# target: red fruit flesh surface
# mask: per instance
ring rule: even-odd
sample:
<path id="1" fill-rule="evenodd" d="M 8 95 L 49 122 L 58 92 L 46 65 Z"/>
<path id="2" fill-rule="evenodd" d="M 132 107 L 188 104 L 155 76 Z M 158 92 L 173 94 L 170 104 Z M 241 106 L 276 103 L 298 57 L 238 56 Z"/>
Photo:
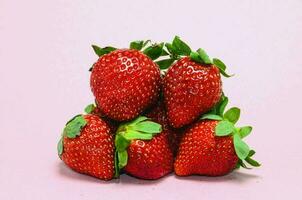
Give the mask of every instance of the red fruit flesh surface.
<path id="1" fill-rule="evenodd" d="M 170 145 L 174 153 L 175 154 L 178 148 L 179 143 L 180 141 L 181 131 L 179 130 L 173 129 L 169 124 L 167 117 L 166 110 L 164 105 L 163 100 L 159 100 L 157 104 L 153 107 L 151 111 L 146 114 L 146 116 L 150 118 L 153 121 L 158 123 L 162 125 L 162 128 L 163 130 L 168 132 L 169 137 L 170 141 Z"/>
<path id="2" fill-rule="evenodd" d="M 192 125 L 184 134 L 181 140 L 177 156 L 174 165 L 174 169 L 176 174 L 180 176 L 184 176 L 198 174 L 196 175 L 219 176 L 224 175 L 230 172 L 235 168 L 238 161 L 238 158 L 234 150 L 233 141 L 231 136 L 225 136 L 221 137 L 215 136 L 214 130 L 218 122 L 211 120 L 203 120 Z"/>
<path id="3" fill-rule="evenodd" d="M 110 118 L 119 121 L 130 120 L 136 117 L 145 109 L 152 104 L 158 97 L 161 85 L 160 71 L 158 67 L 150 58 L 139 51 L 135 50 L 122 49 L 114 51 L 99 58 L 99 59 L 94 65 L 91 75 L 90 83 L 92 91 L 102 112 Z"/>
<path id="4" fill-rule="evenodd" d="M 171 137 L 173 133 L 169 128 L 168 125 L 163 104 L 159 103 L 145 116 L 150 117 L 152 121 L 162 124 L 163 131 L 150 140 L 133 140 L 128 148 L 128 162 L 124 170 L 129 174 L 136 177 L 144 179 L 156 179 L 160 178 L 169 173 L 173 171 L 173 148 L 171 145 Z"/>
<path id="5" fill-rule="evenodd" d="M 101 119 L 95 115 L 85 115 L 84 117 L 87 122 L 86 126 L 82 130 L 80 135 L 73 139 L 71 138 L 64 137 L 63 143 L 64 149 L 62 156 L 62 159 L 65 163 L 69 167 L 78 172 L 90 175 L 99 178 L 103 180 L 109 180 L 113 178 L 114 174 L 114 138 L 110 131 L 110 127 Z"/>
<path id="6" fill-rule="evenodd" d="M 184 57 L 171 66 L 167 72 L 163 83 L 165 102 L 168 118 L 171 126 L 178 128 L 191 123 L 202 114 L 210 110 L 220 99 L 222 92 L 222 84 L 219 70 L 216 66 L 197 63 L 193 61 L 191 61 L 189 57 Z"/>
<path id="7" fill-rule="evenodd" d="M 145 140 L 135 140 L 131 141 L 131 143 L 128 148 L 128 163 L 124 169 L 126 173 L 139 178 L 146 179 L 156 179 L 160 178 L 169 173 L 173 171 L 173 154 L 170 145 L 169 140 L 169 136 L 167 131 L 163 131 L 150 140 L 149 141 Z"/>

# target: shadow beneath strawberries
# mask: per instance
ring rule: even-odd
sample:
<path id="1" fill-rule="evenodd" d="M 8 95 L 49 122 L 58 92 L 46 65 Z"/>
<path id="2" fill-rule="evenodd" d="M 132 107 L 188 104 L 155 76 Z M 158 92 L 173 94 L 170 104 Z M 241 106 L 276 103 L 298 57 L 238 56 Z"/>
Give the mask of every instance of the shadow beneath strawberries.
<path id="1" fill-rule="evenodd" d="M 172 176 L 173 176 L 173 174 L 169 174 L 159 179 L 155 180 L 148 180 L 140 179 L 124 174 L 122 175 L 121 175 L 119 180 L 117 181 L 122 184 L 126 184 L 143 185 L 155 185 L 160 183 L 164 181 L 167 177 Z"/>
<path id="2" fill-rule="evenodd" d="M 173 173 L 171 173 L 159 179 L 155 180 L 146 180 L 140 179 L 124 174 L 121 175 L 119 179 L 113 179 L 109 181 L 104 181 L 94 177 L 87 175 L 79 173 L 67 167 L 64 163 L 60 162 L 58 165 L 58 173 L 62 176 L 67 177 L 65 178 L 81 181 L 94 183 L 101 184 L 116 184 L 118 183 L 128 185 L 126 184 L 140 185 L 144 186 L 145 185 L 156 185 L 162 182 L 167 178 L 171 178 L 172 177 L 176 179 L 185 181 L 212 182 L 227 182 L 242 183 L 247 182 L 253 180 L 259 181 L 262 177 L 255 175 L 246 173 L 238 171 L 235 171 L 227 175 L 218 177 L 212 177 L 195 175 L 183 177 L 177 176 Z"/>
<path id="3" fill-rule="evenodd" d="M 247 182 L 253 180 L 261 179 L 261 177 L 257 175 L 249 174 L 237 171 L 233 171 L 232 173 L 228 174 L 229 175 L 215 177 L 203 176 L 196 175 L 183 177 L 177 176 L 175 174 L 176 179 L 183 180 L 195 181 L 214 182 L 233 182 L 242 183 Z"/>
<path id="4" fill-rule="evenodd" d="M 110 181 L 104 181 L 94 177 L 84 174 L 79 173 L 71 169 L 64 164 L 65 163 L 60 162 L 59 164 L 58 162 L 58 172 L 60 175 L 70 179 L 87 182 L 89 182 L 101 184 L 107 184 L 116 183 L 119 181 L 116 179 L 114 179 Z"/>

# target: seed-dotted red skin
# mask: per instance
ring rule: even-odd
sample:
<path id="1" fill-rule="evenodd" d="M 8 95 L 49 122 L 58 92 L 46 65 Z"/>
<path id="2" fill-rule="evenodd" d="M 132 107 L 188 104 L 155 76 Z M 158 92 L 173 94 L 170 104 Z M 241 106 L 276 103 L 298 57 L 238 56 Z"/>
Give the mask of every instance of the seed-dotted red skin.
<path id="1" fill-rule="evenodd" d="M 66 165 L 78 172 L 96 177 L 103 180 L 109 180 L 113 178 L 114 174 L 114 137 L 111 132 L 109 126 L 101 119 L 97 115 L 84 115 L 85 120 L 87 121 L 87 125 L 83 128 L 80 135 L 73 139 L 64 137 L 63 144 L 64 148 L 62 158 Z"/>
<path id="2" fill-rule="evenodd" d="M 99 59 L 94 65 L 91 75 L 90 83 L 92 91 L 100 108 L 105 115 L 112 119 L 119 121 L 131 120 L 138 116 L 141 112 L 154 103 L 158 97 L 161 85 L 160 71 L 157 65 L 147 56 L 137 50 L 122 49 L 114 51 L 99 58 Z"/>
<path id="3" fill-rule="evenodd" d="M 161 124 L 163 131 L 157 135 L 149 141 L 139 140 L 133 140 L 128 148 L 128 162 L 125 168 L 125 172 L 133 176 L 144 179 L 156 179 L 160 178 L 169 173 L 173 171 L 173 147 L 171 142 L 171 138 L 174 133 L 169 127 L 163 103 L 160 101 L 145 115 L 153 121 Z"/>
<path id="4" fill-rule="evenodd" d="M 150 140 L 149 141 L 145 140 L 135 140 L 131 141 L 131 143 L 128 148 L 128 163 L 124 169 L 126 173 L 141 179 L 149 179 L 151 180 L 158 179 L 173 171 L 173 153 L 170 146 L 169 134 L 167 131 L 163 131 Z"/>
<path id="5" fill-rule="evenodd" d="M 158 123 L 162 125 L 162 129 L 168 132 L 169 137 L 170 141 L 170 145 L 174 154 L 175 154 L 178 148 L 179 141 L 181 134 L 180 130 L 174 129 L 170 126 L 168 121 L 166 112 L 164 104 L 162 99 L 160 99 L 157 103 L 150 111 L 146 113 L 146 116 L 150 118 L 153 121 Z"/>
<path id="6" fill-rule="evenodd" d="M 95 109 L 91 112 L 91 114 L 99 116 L 101 119 L 105 121 L 110 128 L 111 129 L 111 133 L 115 133 L 120 123 L 111 119 L 110 119 L 103 113 L 102 112 L 98 105 L 97 105 Z"/>
<path id="7" fill-rule="evenodd" d="M 191 61 L 189 57 L 184 57 L 169 68 L 163 82 L 164 95 L 168 118 L 171 126 L 178 128 L 191 123 L 195 120 L 202 114 L 210 110 L 220 99 L 222 92 L 222 84 L 219 70 L 216 66 L 197 63 L 193 61 Z"/>
<path id="8" fill-rule="evenodd" d="M 232 171 L 236 166 L 238 159 L 234 149 L 232 137 L 228 136 L 221 137 L 215 136 L 214 130 L 218 122 L 210 120 L 204 120 L 198 122 L 194 124 L 186 131 L 185 131 L 181 141 L 176 159 L 174 165 L 174 169 L 176 174 L 180 176 L 196 175 L 219 176 L 224 175 Z"/>

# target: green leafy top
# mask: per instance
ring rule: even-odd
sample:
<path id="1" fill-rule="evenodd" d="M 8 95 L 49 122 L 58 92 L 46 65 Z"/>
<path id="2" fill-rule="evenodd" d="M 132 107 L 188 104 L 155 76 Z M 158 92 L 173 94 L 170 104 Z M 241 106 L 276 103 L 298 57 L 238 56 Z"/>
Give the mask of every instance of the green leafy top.
<path id="1" fill-rule="evenodd" d="M 90 104 L 86 106 L 84 110 L 87 114 L 91 114 L 95 109 L 96 108 L 95 104 Z"/>
<path id="2" fill-rule="evenodd" d="M 230 75 L 225 72 L 226 68 L 226 65 L 220 60 L 216 58 L 212 60 L 202 48 L 199 48 L 196 52 L 191 50 L 191 48 L 185 42 L 181 40 L 179 36 L 175 36 L 172 42 L 173 43 L 166 43 L 165 46 L 166 49 L 169 54 L 170 58 L 163 61 L 158 61 L 158 63 L 161 68 L 162 69 L 166 69 L 168 64 L 167 63 L 171 65 L 174 61 L 179 59 L 183 57 L 184 56 L 189 56 L 191 60 L 192 60 L 199 63 L 206 64 L 213 64 L 217 67 L 219 68 L 220 72 L 223 76 L 228 77 L 233 76 L 231 75 Z"/>
<path id="3" fill-rule="evenodd" d="M 140 116 L 134 120 L 120 125 L 117 130 L 115 140 L 115 145 L 116 149 L 115 158 L 116 163 L 115 167 L 116 171 L 116 177 L 120 175 L 119 174 L 120 169 L 121 169 L 127 165 L 128 157 L 127 149 L 130 144 L 131 140 L 139 139 L 142 140 L 151 140 L 154 136 L 162 131 L 162 127 L 160 124 L 150 121 L 148 117 Z"/>
<path id="4" fill-rule="evenodd" d="M 113 51 L 117 49 L 117 48 L 110 46 L 109 46 L 102 48 L 96 45 L 92 45 L 92 47 L 94 51 L 96 54 L 97 55 L 100 57 Z"/>
<path id="5" fill-rule="evenodd" d="M 222 61 L 217 58 L 211 59 L 203 49 L 199 48 L 196 52 L 191 50 L 188 44 L 181 40 L 179 36 L 175 36 L 171 43 L 156 43 L 152 44 L 150 40 L 135 40 L 130 43 L 130 49 L 135 49 L 141 51 L 148 56 L 157 63 L 160 69 L 164 70 L 171 66 L 175 61 L 185 56 L 189 56 L 191 60 L 199 63 L 212 65 L 213 64 L 219 68 L 221 74 L 226 77 L 230 77 L 233 76 L 226 73 L 226 65 Z M 96 45 L 92 45 L 94 52 L 100 57 L 113 51 L 117 49 L 116 47 L 109 46 L 102 48 Z M 89 71 L 92 71 L 93 67 L 92 65 Z"/>
<path id="6" fill-rule="evenodd" d="M 222 95 L 221 99 L 215 107 L 208 113 L 202 116 L 201 119 L 219 120 L 219 121 L 215 128 L 215 136 L 232 136 L 233 138 L 234 148 L 237 155 L 239 159 L 238 166 L 239 167 L 241 166 L 245 168 L 248 168 L 245 163 L 246 162 L 252 166 L 257 167 L 261 165 L 258 162 L 252 159 L 252 157 L 256 152 L 250 148 L 242 139 L 251 133 L 253 127 L 249 126 L 238 127 L 234 126 L 239 119 L 240 115 L 240 109 L 236 107 L 233 107 L 224 112 L 226 106 L 228 102 L 228 98 Z"/>
<path id="7" fill-rule="evenodd" d="M 87 122 L 84 118 L 84 116 L 82 115 L 77 115 L 67 122 L 57 146 L 58 154 L 60 158 L 63 152 L 64 147 L 63 146 L 63 139 L 64 137 L 71 138 L 75 138 L 80 135 L 82 129 L 86 126 Z"/>

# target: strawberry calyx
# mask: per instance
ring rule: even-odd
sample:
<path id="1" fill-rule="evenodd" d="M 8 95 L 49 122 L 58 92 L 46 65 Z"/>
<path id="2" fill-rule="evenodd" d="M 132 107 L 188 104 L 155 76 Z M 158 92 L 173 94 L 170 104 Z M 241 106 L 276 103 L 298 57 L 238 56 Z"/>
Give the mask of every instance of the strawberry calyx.
<path id="1" fill-rule="evenodd" d="M 159 124 L 152 121 L 148 118 L 144 116 L 139 116 L 139 117 L 132 121 L 121 124 L 118 128 L 116 133 L 115 142 L 115 177 L 118 177 L 120 173 L 120 170 L 126 166 L 128 161 L 128 154 L 127 149 L 130 144 L 132 140 L 151 140 L 154 136 L 162 131 L 162 126 Z"/>
<path id="2" fill-rule="evenodd" d="M 237 162 L 237 167 L 243 167 L 248 169 L 250 168 L 246 166 L 245 162 L 254 167 L 258 167 L 261 165 L 255 160 L 251 158 L 256 152 L 250 148 L 242 139 L 249 135 L 252 131 L 252 127 L 250 126 L 236 127 L 235 124 L 239 120 L 240 114 L 240 109 L 236 107 L 233 107 L 224 112 L 226 106 L 228 102 L 228 98 L 223 95 L 218 103 L 213 109 L 213 110 L 208 113 L 203 115 L 201 118 L 202 119 L 216 120 L 219 121 L 215 128 L 215 135 L 219 137 L 228 136 L 232 136 L 234 145 L 235 152 L 239 159 L 238 164 Z"/>
<path id="3" fill-rule="evenodd" d="M 94 104 L 90 104 L 86 106 L 84 110 L 85 112 L 85 113 L 89 114 L 94 113 L 92 112 L 96 109 L 96 105 Z"/>
<path id="4" fill-rule="evenodd" d="M 138 41 L 132 41 L 130 44 L 130 49 L 134 49 L 138 50 L 142 52 L 153 60 L 156 60 L 162 56 L 166 56 L 170 54 L 164 49 L 164 45 L 165 45 L 163 42 L 159 43 L 154 43 L 152 44 L 151 40 L 145 40 L 147 41 L 140 40 L 136 40 Z"/>
<path id="5" fill-rule="evenodd" d="M 77 115 L 75 116 L 67 122 L 64 128 L 60 139 L 57 145 L 58 154 L 60 158 L 64 150 L 63 143 L 63 139 L 64 137 L 71 138 L 71 139 L 75 138 L 81 134 L 81 130 L 86 126 L 87 122 L 84 118 L 84 116 L 82 115 Z"/>
<path id="6" fill-rule="evenodd" d="M 92 45 L 92 47 L 96 55 L 100 57 L 113 51 L 117 49 L 117 48 L 111 46 L 107 46 L 102 48 L 96 45 Z"/>
<path id="7" fill-rule="evenodd" d="M 102 48 L 96 45 L 91 45 L 95 53 L 98 57 L 100 57 L 113 51 L 117 49 L 117 48 L 111 46 L 107 46 Z M 95 63 L 90 67 L 89 71 L 91 72 L 93 68 Z"/>
<path id="8" fill-rule="evenodd" d="M 138 50 L 142 52 L 153 60 L 155 60 L 162 56 L 165 56 L 170 54 L 163 48 L 164 46 L 164 42 L 151 44 L 151 40 L 145 40 L 147 41 L 141 40 L 131 41 L 129 48 L 132 49 Z M 98 57 L 100 57 L 111 52 L 115 50 L 117 50 L 117 48 L 111 46 L 107 46 L 103 48 L 100 47 L 96 45 L 92 45 L 92 47 L 95 53 Z M 90 71 L 92 71 L 94 64 L 93 64 L 89 70 Z M 161 64 L 162 62 L 158 63 L 161 65 L 168 65 L 165 63 Z M 171 65 L 167 66 L 168 67 Z"/>
<path id="9" fill-rule="evenodd" d="M 158 65 L 162 68 L 160 69 L 166 69 L 173 64 L 174 61 L 178 60 L 183 57 L 188 56 L 192 60 L 198 63 L 211 65 L 215 65 L 219 70 L 221 74 L 225 77 L 230 77 L 234 75 L 230 75 L 225 72 L 226 68 L 226 66 L 220 59 L 216 58 L 211 59 L 206 52 L 206 51 L 201 48 L 200 48 L 196 51 L 192 51 L 188 44 L 181 40 L 179 36 L 175 36 L 172 42 L 173 43 L 166 43 L 165 46 L 170 57 L 170 59 L 166 59 L 166 60 L 161 62 L 164 64 L 160 64 Z"/>

